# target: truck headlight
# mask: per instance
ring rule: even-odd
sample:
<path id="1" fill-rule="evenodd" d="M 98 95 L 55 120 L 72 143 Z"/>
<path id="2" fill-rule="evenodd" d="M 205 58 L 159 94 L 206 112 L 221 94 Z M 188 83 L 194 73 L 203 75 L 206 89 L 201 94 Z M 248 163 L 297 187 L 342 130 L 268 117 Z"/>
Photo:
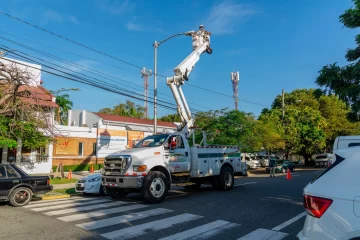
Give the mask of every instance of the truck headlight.
<path id="1" fill-rule="evenodd" d="M 134 166 L 133 167 L 133 172 L 142 172 L 146 171 L 147 167 L 146 165 L 136 165 Z"/>
<path id="2" fill-rule="evenodd" d="M 99 177 L 92 179 L 88 180 L 88 182 L 93 182 L 101 180 L 101 177 Z"/>

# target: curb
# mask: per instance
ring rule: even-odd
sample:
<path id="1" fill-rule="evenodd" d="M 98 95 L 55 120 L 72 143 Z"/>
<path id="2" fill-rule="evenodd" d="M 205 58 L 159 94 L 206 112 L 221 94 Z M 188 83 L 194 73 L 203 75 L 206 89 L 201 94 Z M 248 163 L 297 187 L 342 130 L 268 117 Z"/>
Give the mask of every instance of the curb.
<path id="1" fill-rule="evenodd" d="M 40 198 L 43 200 L 48 200 L 59 199 L 66 198 L 70 198 L 70 195 L 68 194 L 64 195 L 60 195 L 52 196 L 44 196 Z"/>

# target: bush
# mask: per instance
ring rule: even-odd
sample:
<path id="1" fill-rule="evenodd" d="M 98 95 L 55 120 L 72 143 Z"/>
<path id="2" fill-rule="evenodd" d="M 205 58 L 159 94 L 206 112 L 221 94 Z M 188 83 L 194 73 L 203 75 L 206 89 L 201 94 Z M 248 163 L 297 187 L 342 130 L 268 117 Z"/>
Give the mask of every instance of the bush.
<path id="1" fill-rule="evenodd" d="M 71 169 L 72 172 L 86 171 L 90 171 L 91 166 L 92 164 L 81 164 L 77 165 L 69 165 L 63 166 L 63 168 L 64 172 L 68 172 Z M 93 164 L 94 165 L 94 170 L 101 170 L 99 169 L 103 168 L 103 164 Z M 55 173 L 57 166 L 53 166 L 52 169 Z"/>

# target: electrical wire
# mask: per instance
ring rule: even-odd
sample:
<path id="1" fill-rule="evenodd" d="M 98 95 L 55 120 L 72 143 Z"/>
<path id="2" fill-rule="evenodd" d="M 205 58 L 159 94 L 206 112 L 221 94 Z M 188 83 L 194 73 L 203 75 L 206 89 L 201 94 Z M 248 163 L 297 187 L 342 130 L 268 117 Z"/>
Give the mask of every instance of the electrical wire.
<path id="1" fill-rule="evenodd" d="M 136 68 L 141 69 L 142 69 L 142 67 L 124 60 L 101 51 L 97 50 L 96 49 L 83 44 L 58 34 L 36 25 L 28 22 L 24 20 L 18 18 L 6 13 L 0 11 L 0 14 L 28 25 L 55 36 L 59 37 L 60 38 L 73 43 L 80 46 L 90 50 L 102 55 L 106 56 Z M 202 90 L 214 93 L 219 95 L 228 97 L 233 99 L 234 97 L 233 96 L 222 93 L 208 89 L 197 86 L 196 85 L 188 84 L 190 86 L 195 87 Z M 243 99 L 237 99 L 244 102 L 245 102 L 262 106 L 269 107 L 269 106 L 263 104 L 257 103 Z M 160 74 L 156 74 L 157 76 L 165 78 L 167 77 Z"/>
<path id="2" fill-rule="evenodd" d="M 0 36 L 0 38 L 4 40 L 32 51 L 49 57 L 57 60 L 63 62 L 67 62 L 67 64 L 73 65 L 73 66 L 82 68 L 86 71 L 90 72 L 96 75 L 100 74 L 108 76 L 112 78 L 120 80 L 120 81 L 128 83 L 139 86 L 139 87 L 135 88 L 123 83 L 120 84 L 122 84 L 138 90 L 143 90 L 143 86 L 139 85 L 140 84 L 135 84 L 129 81 L 98 71 L 81 65 L 80 64 L 71 62 L 61 58 L 53 55 L 31 47 L 27 45 L 22 44 L 13 40 L 3 37 Z M 188 102 L 189 104 L 194 105 L 195 105 L 202 108 L 211 109 L 211 108 L 197 104 L 192 102 Z M 171 95 L 159 92 L 157 93 L 165 96 L 172 97 Z M 31 40 L 25 39 L 25 40 L 33 42 L 38 44 L 43 45 L 43 44 L 32 41 Z M 157 97 L 160 99 L 164 99 L 167 101 L 174 101 L 160 97 Z M 57 50 L 61 51 L 65 50 L 61 50 L 57 49 Z M 100 63 L 102 62 L 97 61 L 96 62 Z M 43 46 L 50 47 L 46 45 L 45 45 Z M 1 31 L 0 32 L 4 33 L 5 32 Z M 18 37 L 18 36 L 13 35 L 13 36 Z M 101 64 L 108 65 L 103 63 Z M 13 34 L 9 34 L 7 35 L 11 35 Z M 141 87 L 141 89 L 138 88 Z M 88 59 L 91 60 L 93 59 Z"/>

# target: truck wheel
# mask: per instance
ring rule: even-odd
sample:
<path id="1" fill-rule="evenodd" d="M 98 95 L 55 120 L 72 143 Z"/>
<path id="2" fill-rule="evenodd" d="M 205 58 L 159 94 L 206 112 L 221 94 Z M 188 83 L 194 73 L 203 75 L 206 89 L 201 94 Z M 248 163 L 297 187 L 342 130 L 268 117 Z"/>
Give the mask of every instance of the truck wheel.
<path id="1" fill-rule="evenodd" d="M 126 197 L 128 193 L 123 190 L 125 189 L 116 188 L 112 188 L 106 187 L 106 191 L 109 196 L 114 199 L 122 199 Z"/>
<path id="2" fill-rule="evenodd" d="M 158 171 L 153 171 L 155 172 L 149 172 L 144 179 L 143 186 L 141 191 L 144 198 L 144 199 L 150 203 L 158 203 L 163 202 L 166 196 L 169 189 L 169 184 L 167 184 L 167 180 L 166 176 L 162 173 Z"/>
<path id="3" fill-rule="evenodd" d="M 229 167 L 225 167 L 221 169 L 220 175 L 219 177 L 220 189 L 226 191 L 233 188 L 234 182 L 234 174 L 233 170 Z"/>
<path id="4" fill-rule="evenodd" d="M 19 187 L 21 188 L 17 188 L 12 191 L 9 197 L 10 204 L 15 207 L 19 207 L 27 205 L 31 200 L 32 198 L 33 193 L 32 192 L 29 188 L 23 187 Z"/>

